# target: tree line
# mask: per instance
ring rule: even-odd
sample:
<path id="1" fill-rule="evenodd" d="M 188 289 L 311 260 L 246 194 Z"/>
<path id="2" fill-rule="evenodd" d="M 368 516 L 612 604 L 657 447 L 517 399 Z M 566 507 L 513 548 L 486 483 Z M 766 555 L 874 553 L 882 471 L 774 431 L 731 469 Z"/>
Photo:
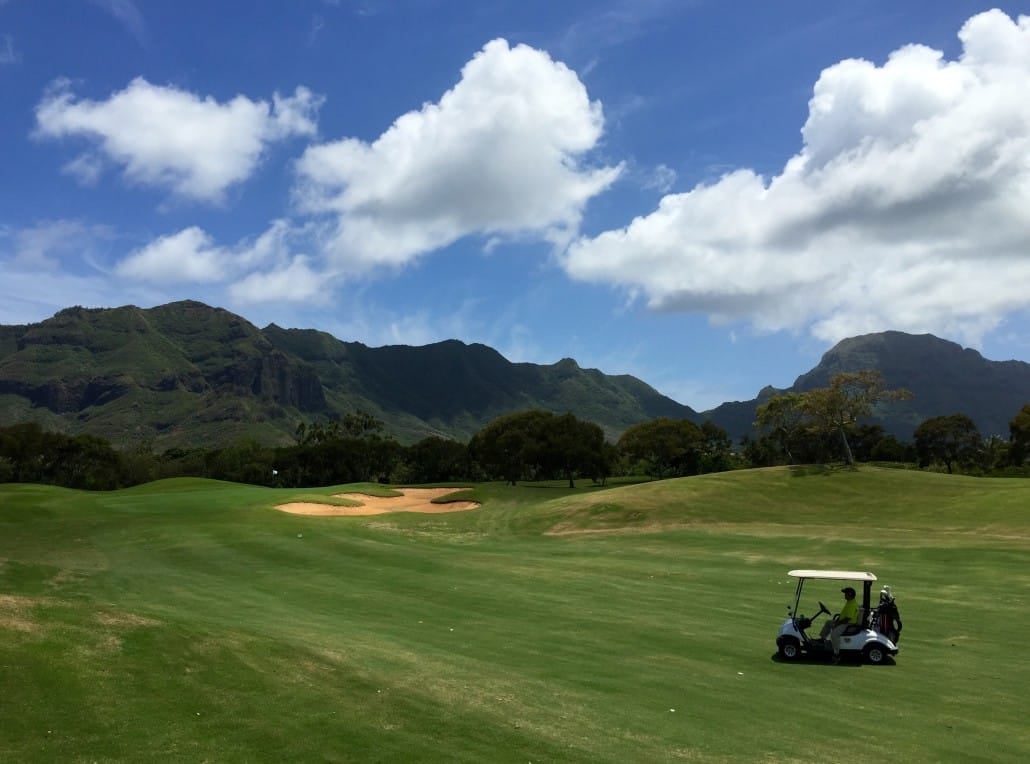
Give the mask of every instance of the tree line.
<path id="1" fill-rule="evenodd" d="M 162 478 L 191 476 L 270 486 L 297 487 L 363 482 L 420 483 L 503 480 L 513 485 L 523 481 L 563 480 L 572 488 L 582 479 L 603 484 L 611 475 L 648 474 L 656 478 L 690 475 L 745 466 L 735 457 L 728 433 L 710 423 L 699 426 L 686 420 L 658 419 L 629 428 L 615 445 L 607 440 L 601 427 L 568 414 L 531 410 L 498 417 L 464 443 L 437 436 L 429 436 L 411 445 L 403 445 L 384 433 L 383 422 L 362 411 L 325 423 L 302 423 L 297 429 L 293 446 L 269 447 L 250 440 L 215 449 L 169 449 L 157 455 L 144 447 L 122 452 L 96 436 L 46 432 L 35 422 L 0 428 L 0 482 L 36 482 L 88 489 L 114 489 Z"/>
<path id="2" fill-rule="evenodd" d="M 789 392 L 772 396 L 756 408 L 755 426 L 761 434 L 757 439 L 745 439 L 742 447 L 751 466 L 767 466 L 775 464 L 822 463 L 839 460 L 847 464 L 863 461 L 914 463 L 923 469 L 943 467 L 949 474 L 957 470 L 973 475 L 1030 475 L 1030 404 L 1025 404 L 1010 422 L 1010 438 L 1006 440 L 998 436 L 983 437 L 972 419 L 963 413 L 930 417 L 915 427 L 911 444 L 901 441 L 877 425 L 860 423 L 872 414 L 877 406 L 893 401 L 908 400 L 913 396 L 906 389 L 887 389 L 879 371 L 863 371 L 833 375 L 828 386 L 804 392 Z"/>
<path id="3" fill-rule="evenodd" d="M 158 454 L 145 447 L 119 451 L 101 437 L 47 432 L 37 424 L 26 423 L 0 428 L 0 482 L 45 483 L 92 490 L 114 489 L 170 477 L 202 477 L 270 486 L 297 487 L 363 482 L 420 483 L 503 480 L 513 485 L 521 481 L 562 480 L 574 488 L 578 479 L 603 484 L 609 477 L 644 474 L 659 479 L 753 467 L 808 463 L 898 462 L 981 475 L 1030 475 L 1030 403 L 1011 419 L 1009 439 L 983 438 L 970 418 L 962 414 L 932 417 L 915 428 L 912 443 L 900 441 L 877 425 L 862 423 L 879 404 L 911 397 L 906 390 L 887 390 L 878 371 L 836 374 L 827 386 L 802 393 L 784 393 L 770 397 L 756 409 L 756 434 L 735 445 L 727 432 L 713 423 L 659 418 L 630 427 L 612 444 L 598 425 L 567 414 L 533 410 L 504 415 L 493 420 L 465 443 L 433 435 L 406 446 L 384 433 L 383 423 L 367 412 L 354 412 L 332 421 L 299 424 L 293 445 L 270 447 L 249 440 L 218 449 L 170 449 Z"/>

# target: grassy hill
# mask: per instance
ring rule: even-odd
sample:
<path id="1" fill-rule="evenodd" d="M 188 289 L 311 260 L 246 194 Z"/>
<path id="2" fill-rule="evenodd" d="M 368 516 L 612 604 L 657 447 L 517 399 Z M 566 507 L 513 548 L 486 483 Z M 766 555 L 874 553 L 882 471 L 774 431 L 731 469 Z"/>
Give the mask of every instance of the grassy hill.
<path id="1" fill-rule="evenodd" d="M 1030 590 L 1030 483 L 862 467 L 860 471 L 778 468 L 603 488 L 479 485 L 462 494 L 483 502 L 479 511 L 322 519 L 279 513 L 276 503 L 340 490 L 293 492 L 195 480 L 166 481 L 112 493 L 84 493 L 37 486 L 0 487 L 0 761 L 247 760 L 540 762 L 837 760 L 843 737 L 860 758 L 906 761 L 1026 761 L 1030 747 L 1023 706 L 1030 668 L 1018 655 L 1029 621 L 1025 593 Z M 869 569 L 894 588 L 906 624 L 896 665 L 880 667 L 785 664 L 773 659 L 775 635 L 794 587 L 785 573 L 794 566 Z M 835 603 L 841 597 L 829 582 L 819 597 Z"/>

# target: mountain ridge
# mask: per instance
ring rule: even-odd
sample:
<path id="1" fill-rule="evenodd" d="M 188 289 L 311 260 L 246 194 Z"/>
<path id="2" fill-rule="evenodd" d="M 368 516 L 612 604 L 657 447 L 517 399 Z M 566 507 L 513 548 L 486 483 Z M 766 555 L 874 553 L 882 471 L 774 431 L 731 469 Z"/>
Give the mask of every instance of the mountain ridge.
<path id="1" fill-rule="evenodd" d="M 216 447 L 244 437 L 271 445 L 291 442 L 297 425 L 363 410 L 382 420 L 388 433 L 407 443 L 432 435 L 465 440 L 499 415 L 532 408 L 573 415 L 599 424 L 612 441 L 631 425 L 659 417 L 711 420 L 736 439 L 753 434 L 754 408 L 775 393 L 823 387 L 836 372 L 880 369 L 888 387 L 906 387 L 915 398 L 876 409 L 872 422 L 905 441 L 917 425 L 930 416 L 966 412 L 986 435 L 1007 435 L 1007 423 L 1030 397 L 1030 364 L 1020 361 L 988 361 L 977 351 L 935 336 L 889 331 L 845 339 L 828 350 L 814 368 L 799 375 L 790 388 L 763 387 L 751 401 L 730 401 L 701 413 L 664 395 L 636 377 L 581 368 L 571 356 L 547 365 L 510 361 L 490 346 L 451 339 L 422 346 L 392 345 L 377 347 L 341 340 L 324 331 L 268 325 L 262 329 L 228 310 L 189 300 L 152 307 L 66 308 L 38 324 L 0 325 L 0 425 L 29 420 L 63 432 L 97 434 L 119 445 L 149 444 L 157 448 Z"/>
<path id="2" fill-rule="evenodd" d="M 465 440 L 495 417 L 518 409 L 541 408 L 559 413 L 570 411 L 599 424 L 611 438 L 636 422 L 659 416 L 696 417 L 697 412 L 657 392 L 644 382 L 625 375 L 611 377 L 567 358 L 551 365 L 510 362 L 492 347 L 453 339 L 418 347 L 395 345 L 373 348 L 312 329 L 284 329 L 272 323 L 261 329 L 227 310 L 188 300 L 144 309 L 129 305 L 116 308 L 67 308 L 40 323 L 0 327 L 0 424 L 31 420 L 68 433 L 91 432 L 119 444 L 150 442 L 159 447 L 185 447 L 201 442 L 210 447 L 242 436 L 273 444 L 290 442 L 298 424 L 363 409 L 385 422 L 387 431 L 407 443 L 431 435 Z"/>

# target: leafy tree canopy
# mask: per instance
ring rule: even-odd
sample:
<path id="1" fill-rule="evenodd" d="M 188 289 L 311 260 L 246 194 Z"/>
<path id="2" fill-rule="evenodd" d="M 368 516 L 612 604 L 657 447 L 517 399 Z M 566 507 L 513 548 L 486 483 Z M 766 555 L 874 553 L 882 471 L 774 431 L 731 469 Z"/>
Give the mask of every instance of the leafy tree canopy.
<path id="1" fill-rule="evenodd" d="M 828 386 L 797 393 L 792 392 L 774 396 L 757 409 L 757 425 L 773 432 L 792 463 L 791 445 L 806 435 L 839 436 L 845 462 L 852 465 L 855 459 L 849 439 L 860 419 L 871 414 L 874 406 L 879 403 L 911 398 L 911 393 L 903 388 L 887 389 L 880 371 L 869 370 L 835 374 Z"/>
<path id="2" fill-rule="evenodd" d="M 628 428 L 618 442 L 618 449 L 627 458 L 646 463 L 652 475 L 660 479 L 670 473 L 680 475 L 696 474 L 699 470 L 702 443 L 704 438 L 701 428 L 688 420 L 676 420 L 668 418 L 659 418 Z"/>
<path id="3" fill-rule="evenodd" d="M 475 435 L 469 445 L 469 452 L 488 474 L 501 476 L 512 485 L 525 477 L 561 476 L 569 480 L 570 487 L 574 487 L 574 478 L 579 475 L 604 478 L 610 466 L 602 429 L 596 424 L 579 420 L 571 414 L 557 415 L 537 409 L 508 415 L 497 418 Z"/>
<path id="4" fill-rule="evenodd" d="M 1009 454 L 1012 463 L 1018 466 L 1023 464 L 1030 456 L 1030 403 L 1024 405 L 1010 422 L 1010 441 L 1011 445 Z"/>
<path id="5" fill-rule="evenodd" d="M 969 465 L 979 460 L 983 449 L 982 438 L 973 420 L 964 414 L 953 414 L 928 418 L 917 427 L 914 433 L 915 446 L 919 457 L 920 466 L 924 467 L 936 462 L 944 463 L 949 474 L 953 472 L 953 464 Z"/>

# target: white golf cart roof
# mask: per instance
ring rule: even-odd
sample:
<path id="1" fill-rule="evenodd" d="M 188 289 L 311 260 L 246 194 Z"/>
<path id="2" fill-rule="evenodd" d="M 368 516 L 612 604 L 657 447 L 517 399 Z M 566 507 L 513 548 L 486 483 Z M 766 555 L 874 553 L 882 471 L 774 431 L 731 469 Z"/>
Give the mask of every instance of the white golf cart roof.
<path id="1" fill-rule="evenodd" d="M 789 571 L 788 575 L 793 577 L 809 579 L 824 579 L 858 581 L 876 581 L 877 577 L 873 574 L 868 572 L 825 570 L 806 570 L 802 569 Z"/>

